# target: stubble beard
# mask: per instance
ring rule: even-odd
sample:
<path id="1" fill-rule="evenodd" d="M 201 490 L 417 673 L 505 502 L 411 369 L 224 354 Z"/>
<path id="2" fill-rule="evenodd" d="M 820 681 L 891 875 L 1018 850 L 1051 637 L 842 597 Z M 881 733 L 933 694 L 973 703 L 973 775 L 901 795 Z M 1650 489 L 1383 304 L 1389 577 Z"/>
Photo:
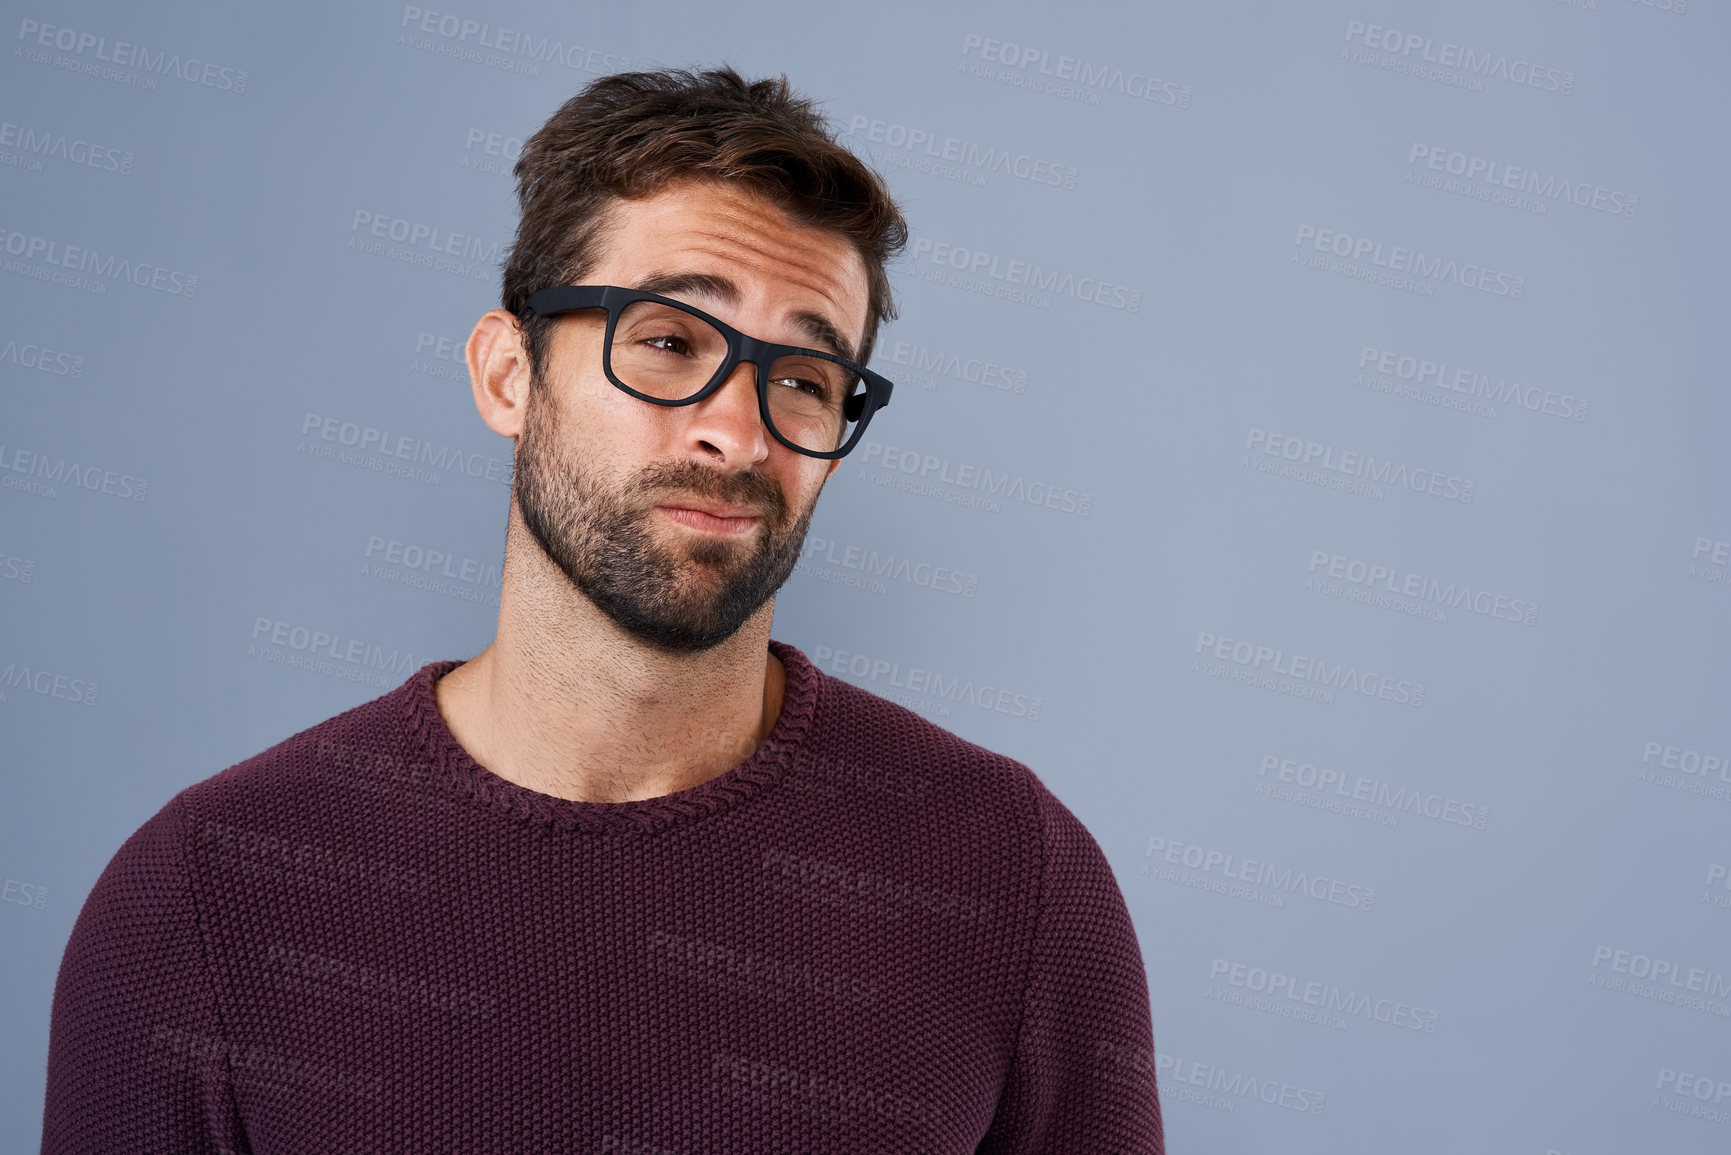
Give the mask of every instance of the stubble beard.
<path id="1" fill-rule="evenodd" d="M 563 448 L 556 402 L 545 385 L 533 385 L 515 455 L 512 492 L 526 528 L 547 557 L 554 562 L 570 582 L 625 633 L 642 644 L 667 653 L 686 654 L 707 650 L 730 638 L 788 580 L 799 557 L 815 504 L 784 529 L 788 506 L 779 484 L 759 472 L 723 473 L 683 460 L 648 465 L 620 489 L 608 489 Z M 750 542 L 680 534 L 683 540 L 668 547 L 656 542 L 654 504 L 675 497 L 696 497 L 757 508 L 766 518 Z"/>

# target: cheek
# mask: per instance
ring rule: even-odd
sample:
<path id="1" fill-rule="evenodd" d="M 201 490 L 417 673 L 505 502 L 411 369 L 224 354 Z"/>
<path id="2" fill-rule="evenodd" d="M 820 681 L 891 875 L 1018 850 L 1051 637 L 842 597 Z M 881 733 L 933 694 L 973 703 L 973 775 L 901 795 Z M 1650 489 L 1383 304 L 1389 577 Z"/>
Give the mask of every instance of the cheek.
<path id="1" fill-rule="evenodd" d="M 680 412 L 675 409 L 650 405 L 630 396 L 612 385 L 597 366 L 593 374 L 584 374 L 566 383 L 562 403 L 563 437 L 575 452 L 580 450 L 588 461 L 613 463 L 639 456 L 652 456 L 671 439 L 672 417 Z"/>
<path id="2" fill-rule="evenodd" d="M 590 332 L 580 325 L 556 333 L 550 358 L 551 368 L 547 382 L 558 394 L 565 411 L 588 420 L 606 417 L 608 410 L 623 410 L 635 400 L 613 386 L 604 373 L 601 358 L 601 331 Z"/>
<path id="3" fill-rule="evenodd" d="M 622 417 L 632 416 L 631 407 L 646 407 L 612 385 L 597 364 L 592 370 L 574 374 L 565 387 L 572 402 L 571 411 L 581 415 L 587 422 L 617 422 Z"/>
<path id="4" fill-rule="evenodd" d="M 816 469 L 806 468 L 795 471 L 794 479 L 786 484 L 791 516 L 795 517 L 816 505 L 823 488 L 834 472 L 828 468 L 828 463 L 812 462 L 822 467 Z"/>
<path id="5" fill-rule="evenodd" d="M 581 477 L 583 484 L 615 491 L 627 466 L 618 449 L 641 438 L 641 434 L 619 426 L 617 417 L 608 411 L 608 399 L 587 397 L 582 387 L 570 382 L 561 382 L 556 397 L 544 393 L 536 403 L 539 411 L 535 417 L 536 457 L 542 469 L 569 481 Z"/>

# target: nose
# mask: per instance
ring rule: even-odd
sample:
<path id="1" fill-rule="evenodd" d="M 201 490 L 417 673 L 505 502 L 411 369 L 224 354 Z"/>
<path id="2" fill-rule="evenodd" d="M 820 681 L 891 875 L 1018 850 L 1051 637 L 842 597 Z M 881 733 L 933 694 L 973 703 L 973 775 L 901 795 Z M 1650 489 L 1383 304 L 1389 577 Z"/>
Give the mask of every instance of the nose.
<path id="1" fill-rule="evenodd" d="M 685 434 L 688 448 L 712 461 L 719 460 L 732 468 L 746 468 L 764 460 L 768 455 L 770 436 L 761 419 L 756 388 L 756 366 L 742 361 L 717 390 L 702 401 L 685 408 L 690 415 Z"/>

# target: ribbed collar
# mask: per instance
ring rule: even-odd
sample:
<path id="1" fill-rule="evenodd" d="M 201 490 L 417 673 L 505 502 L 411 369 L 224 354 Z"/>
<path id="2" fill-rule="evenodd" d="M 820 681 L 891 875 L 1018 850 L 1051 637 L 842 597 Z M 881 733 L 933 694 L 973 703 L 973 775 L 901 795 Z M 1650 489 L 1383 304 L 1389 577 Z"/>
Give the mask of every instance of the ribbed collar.
<path id="1" fill-rule="evenodd" d="M 396 691 L 404 697 L 414 737 L 423 754 L 452 779 L 459 791 L 532 824 L 558 829 L 604 833 L 653 833 L 698 821 L 742 806 L 780 781 L 794 752 L 803 744 L 813 718 L 822 675 L 798 648 L 770 639 L 769 650 L 784 663 L 786 678 L 781 714 L 768 737 L 748 759 L 715 778 L 691 788 L 655 798 L 618 803 L 596 803 L 559 798 L 510 782 L 478 763 L 457 741 L 437 708 L 433 683 L 463 661 L 445 660 L 425 664 Z"/>

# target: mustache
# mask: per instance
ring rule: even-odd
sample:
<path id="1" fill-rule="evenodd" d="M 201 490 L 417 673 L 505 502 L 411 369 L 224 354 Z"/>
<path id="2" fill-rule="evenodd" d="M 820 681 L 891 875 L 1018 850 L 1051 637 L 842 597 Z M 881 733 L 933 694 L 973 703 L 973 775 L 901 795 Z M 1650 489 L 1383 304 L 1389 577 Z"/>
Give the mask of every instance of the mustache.
<path id="1" fill-rule="evenodd" d="M 788 507 L 782 488 L 774 479 L 755 471 L 727 473 L 704 467 L 689 461 L 655 463 L 638 473 L 634 488 L 651 498 L 669 494 L 700 497 L 727 504 L 750 506 L 765 514 L 772 523 L 779 524 L 785 520 Z"/>

